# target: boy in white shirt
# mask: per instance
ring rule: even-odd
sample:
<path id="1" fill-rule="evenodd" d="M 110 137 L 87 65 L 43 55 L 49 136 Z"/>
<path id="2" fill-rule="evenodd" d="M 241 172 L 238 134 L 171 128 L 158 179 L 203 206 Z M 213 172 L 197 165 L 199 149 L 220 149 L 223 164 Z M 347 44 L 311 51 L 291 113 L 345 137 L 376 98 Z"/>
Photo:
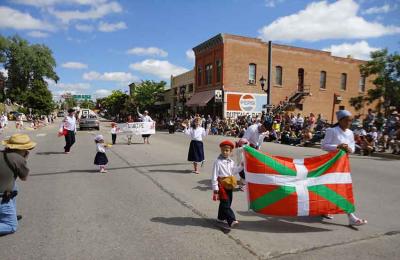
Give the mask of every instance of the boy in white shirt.
<path id="1" fill-rule="evenodd" d="M 240 178 L 238 174 L 243 168 L 243 166 L 236 166 L 234 161 L 230 157 L 235 146 L 233 142 L 228 140 L 226 140 L 220 143 L 221 153 L 217 159 L 214 163 L 212 175 L 211 179 L 213 192 L 213 199 L 217 201 L 217 196 L 220 201 L 217 222 L 222 223 L 227 223 L 231 228 L 239 223 L 236 219 L 235 215 L 231 207 L 233 196 L 233 190 L 237 184 L 237 178 Z"/>

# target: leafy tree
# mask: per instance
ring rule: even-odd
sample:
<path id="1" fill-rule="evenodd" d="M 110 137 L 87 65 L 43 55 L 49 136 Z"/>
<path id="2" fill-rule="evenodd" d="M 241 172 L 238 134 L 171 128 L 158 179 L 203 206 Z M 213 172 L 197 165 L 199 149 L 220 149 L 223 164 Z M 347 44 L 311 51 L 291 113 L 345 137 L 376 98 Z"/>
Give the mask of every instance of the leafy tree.
<path id="1" fill-rule="evenodd" d="M 64 110 L 66 110 L 70 108 L 76 107 L 77 105 L 77 101 L 73 97 L 69 97 L 68 99 L 67 97 L 61 105 L 61 108 Z M 69 94 L 71 93 L 66 93 L 66 95 Z"/>
<path id="2" fill-rule="evenodd" d="M 142 81 L 140 84 L 136 85 L 132 88 L 133 90 L 132 96 L 133 100 L 133 102 L 135 105 L 145 109 L 151 110 L 151 105 L 152 107 L 155 103 L 155 102 L 159 101 L 161 96 L 162 96 L 165 89 L 166 83 L 167 82 L 161 81 L 162 82 L 157 82 L 146 80 L 147 81 Z"/>
<path id="3" fill-rule="evenodd" d="M 364 103 L 370 104 L 376 101 L 378 103 L 377 107 L 379 111 L 383 105 L 386 113 L 390 106 L 395 106 L 398 110 L 400 107 L 400 55 L 396 53 L 389 54 L 387 49 L 383 49 L 371 53 L 371 60 L 360 66 L 361 75 L 367 77 L 371 75 L 375 76 L 373 83 L 376 87 L 367 91 L 367 95 L 355 97 L 350 99 L 350 104 L 356 109 L 360 109 L 366 104 Z"/>
<path id="4" fill-rule="evenodd" d="M 50 114 L 55 108 L 56 105 L 54 101 L 53 102 L 52 94 L 48 88 L 47 89 L 47 84 L 45 81 L 41 80 L 34 80 L 32 83 L 31 91 L 28 91 L 27 95 L 26 96 L 26 104 L 29 104 L 25 107 L 31 107 L 32 109 L 32 114 L 46 115 Z"/>
<path id="5" fill-rule="evenodd" d="M 51 79 L 57 82 L 59 78 L 54 70 L 57 65 L 51 51 L 47 46 L 38 44 L 30 45 L 29 42 L 17 36 L 6 38 L 0 36 L 0 61 L 8 72 L 8 79 L 10 87 L 5 95 L 13 101 L 22 104 L 26 107 L 30 107 L 38 112 L 43 113 L 51 111 L 54 107 L 51 93 L 48 89 L 47 83 L 44 79 Z"/>
<path id="6" fill-rule="evenodd" d="M 111 95 L 101 99 L 97 100 L 98 107 L 100 104 L 100 106 L 103 110 L 106 109 L 108 114 L 112 116 L 116 116 L 118 114 L 127 114 L 125 113 L 124 113 L 125 105 L 129 97 L 128 95 L 120 90 L 113 90 Z"/>
<path id="7" fill-rule="evenodd" d="M 95 108 L 96 104 L 91 100 L 83 100 L 82 103 L 81 101 L 79 106 L 82 108 L 87 108 L 93 110 Z"/>

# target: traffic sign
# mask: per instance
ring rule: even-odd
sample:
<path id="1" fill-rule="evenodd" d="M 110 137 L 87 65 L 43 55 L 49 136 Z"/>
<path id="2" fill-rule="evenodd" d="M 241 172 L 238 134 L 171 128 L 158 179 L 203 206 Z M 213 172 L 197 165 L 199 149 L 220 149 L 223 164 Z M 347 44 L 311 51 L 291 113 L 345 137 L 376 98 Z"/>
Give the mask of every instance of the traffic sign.
<path id="1" fill-rule="evenodd" d="M 86 100 L 87 99 L 91 99 L 91 95 L 73 95 L 73 98 L 76 99 L 82 99 Z"/>

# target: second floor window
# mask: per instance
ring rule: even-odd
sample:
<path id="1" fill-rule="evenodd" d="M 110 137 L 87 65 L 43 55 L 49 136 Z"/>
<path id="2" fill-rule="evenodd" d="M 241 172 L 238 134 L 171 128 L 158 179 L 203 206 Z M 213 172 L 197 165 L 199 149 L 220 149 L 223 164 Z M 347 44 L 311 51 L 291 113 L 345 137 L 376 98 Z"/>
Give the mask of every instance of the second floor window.
<path id="1" fill-rule="evenodd" d="M 346 73 L 342 73 L 341 76 L 341 82 L 340 89 L 342 90 L 346 90 L 347 80 L 347 75 Z"/>
<path id="2" fill-rule="evenodd" d="M 207 85 L 212 84 L 212 76 L 213 68 L 212 64 L 208 64 L 207 66 L 206 64 L 206 83 Z"/>
<path id="3" fill-rule="evenodd" d="M 278 85 L 282 85 L 282 74 L 283 70 L 281 66 L 276 66 L 275 75 L 275 84 Z"/>
<path id="4" fill-rule="evenodd" d="M 365 76 L 361 76 L 360 78 L 359 85 L 359 91 L 361 92 L 365 92 L 366 78 Z"/>
<path id="5" fill-rule="evenodd" d="M 255 84 L 256 82 L 256 64 L 252 63 L 250 64 L 249 65 L 249 84 Z"/>
<path id="6" fill-rule="evenodd" d="M 326 89 L 326 71 L 321 71 L 320 74 L 320 89 Z"/>
<path id="7" fill-rule="evenodd" d="M 217 72 L 216 78 L 216 82 L 221 82 L 222 68 L 222 64 L 221 60 L 217 60 L 216 62 Z"/>
<path id="8" fill-rule="evenodd" d="M 197 85 L 200 86 L 202 85 L 202 69 L 199 65 L 197 73 Z"/>

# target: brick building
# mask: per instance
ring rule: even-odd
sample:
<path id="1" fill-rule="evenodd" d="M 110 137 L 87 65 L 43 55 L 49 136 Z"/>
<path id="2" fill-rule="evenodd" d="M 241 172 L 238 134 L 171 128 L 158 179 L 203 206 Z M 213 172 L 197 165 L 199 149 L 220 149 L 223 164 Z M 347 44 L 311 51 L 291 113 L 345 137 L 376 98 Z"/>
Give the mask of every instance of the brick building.
<path id="1" fill-rule="evenodd" d="M 184 73 L 177 76 L 171 76 L 171 81 L 172 99 L 170 109 L 171 109 L 170 114 L 173 116 L 177 115 L 181 116 L 182 115 L 186 115 L 191 112 L 192 112 L 190 108 L 186 106 L 187 101 L 193 96 L 194 92 L 194 69 Z"/>
<path id="2" fill-rule="evenodd" d="M 200 113 L 217 115 L 225 117 L 235 117 L 241 114 L 260 114 L 267 101 L 266 93 L 262 90 L 259 80 L 262 76 L 267 79 L 268 71 L 268 44 L 259 39 L 227 34 L 219 34 L 214 37 L 194 47 L 195 57 L 194 79 L 195 83 L 195 93 L 187 105 Z M 333 107 L 334 94 L 338 97 L 334 110 L 345 109 L 355 112 L 349 104 L 349 99 L 364 93 L 373 86 L 369 78 L 361 77 L 359 67 L 364 61 L 348 58 L 335 57 L 329 52 L 276 44 L 272 44 L 271 89 L 271 104 L 275 106 L 275 112 L 286 110 L 297 112 L 307 115 L 311 112 L 317 114 L 321 113 L 325 119 L 330 119 Z M 215 90 L 222 90 L 224 94 L 222 103 L 215 99 Z"/>

